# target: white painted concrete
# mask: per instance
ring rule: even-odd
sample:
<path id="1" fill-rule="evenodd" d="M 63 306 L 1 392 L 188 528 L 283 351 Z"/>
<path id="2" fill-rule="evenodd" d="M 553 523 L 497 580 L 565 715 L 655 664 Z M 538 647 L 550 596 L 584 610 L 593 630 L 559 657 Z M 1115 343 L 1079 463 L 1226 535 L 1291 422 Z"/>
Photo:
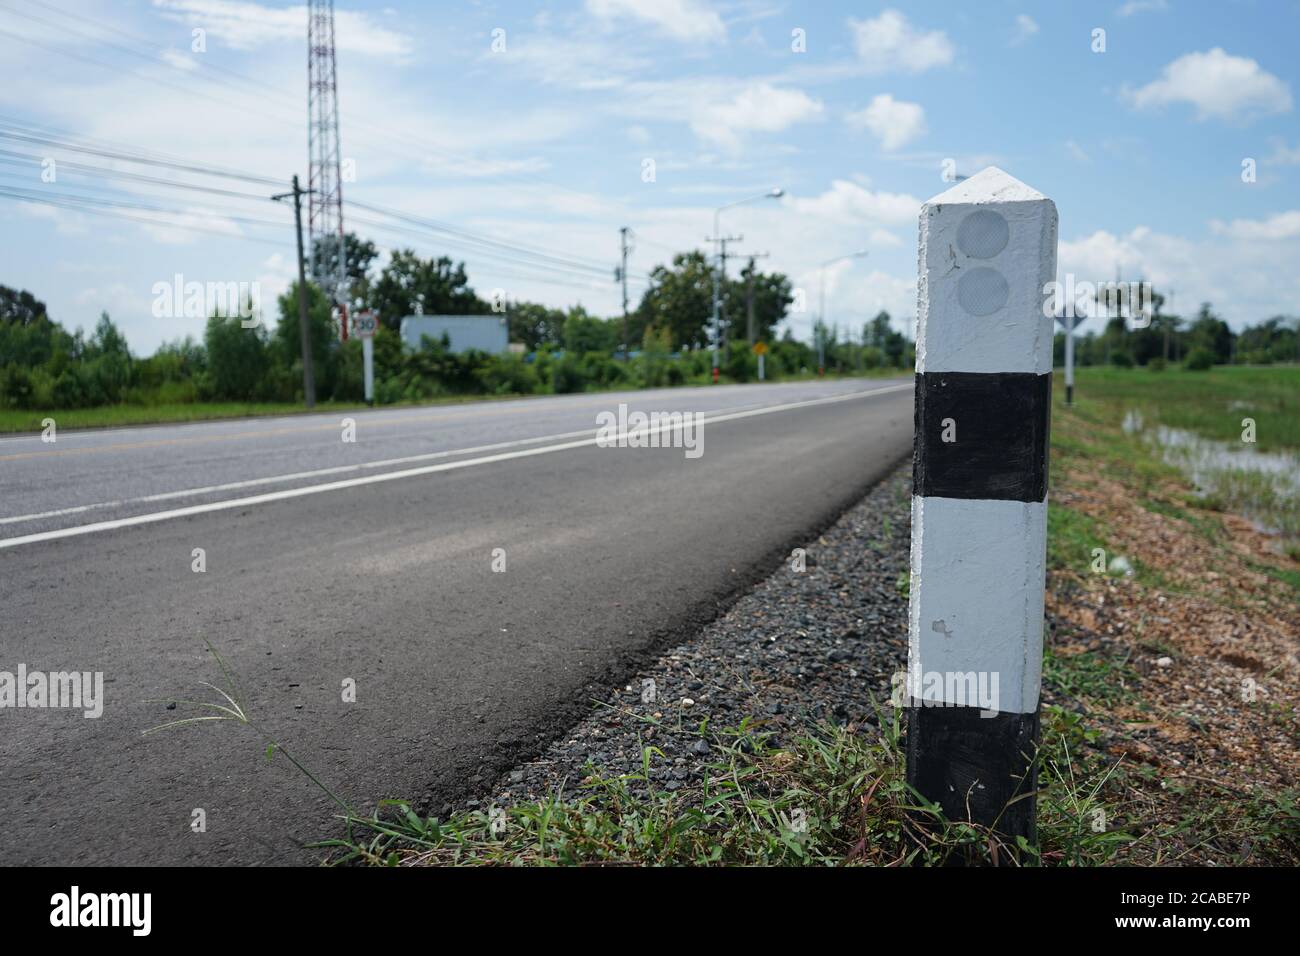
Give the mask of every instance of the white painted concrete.
<path id="1" fill-rule="evenodd" d="M 908 693 L 914 700 L 963 705 L 922 685 L 926 673 L 961 673 L 996 674 L 1000 698 L 996 711 L 1007 713 L 1032 713 L 1037 707 L 1040 690 L 1044 601 L 1046 502 L 1033 503 L 924 497 L 913 497 L 909 638 Z"/>
<path id="2" fill-rule="evenodd" d="M 1038 707 L 1041 673 L 1046 547 L 1046 502 L 913 497 L 908 688 L 914 702 L 970 706 L 968 700 L 954 699 L 951 683 L 932 681 L 935 674 L 973 674 L 986 681 L 996 674 L 999 713 L 1033 713 Z M 1053 322 L 1042 309 L 1044 287 L 1055 280 L 1058 218 L 1051 200 L 993 166 L 928 201 L 921 211 L 919 256 L 917 372 L 1025 373 L 1046 374 L 1051 370 Z"/>
<path id="3" fill-rule="evenodd" d="M 920 273 L 918 281 L 917 372 L 1050 372 L 1053 321 L 1042 313 L 1043 286 L 1055 280 L 1058 219 L 1055 203 L 996 167 L 989 167 L 923 204 L 920 219 Z M 990 248 L 997 248 L 996 219 L 1006 220 L 1006 243 L 995 255 L 984 257 Z M 997 301 L 1001 291 L 997 276 L 1005 280 L 1005 303 Z M 982 217 L 962 228 L 968 217 L 978 213 Z"/>

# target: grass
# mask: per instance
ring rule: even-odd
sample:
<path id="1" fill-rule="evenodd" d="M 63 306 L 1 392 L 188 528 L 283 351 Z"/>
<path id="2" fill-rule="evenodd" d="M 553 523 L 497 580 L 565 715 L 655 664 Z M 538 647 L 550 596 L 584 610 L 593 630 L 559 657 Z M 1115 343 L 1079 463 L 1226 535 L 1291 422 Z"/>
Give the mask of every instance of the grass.
<path id="1" fill-rule="evenodd" d="M 45 418 L 53 418 L 58 429 L 82 429 L 215 420 L 352 410 L 366 408 L 364 404 L 320 403 L 311 411 L 296 403 L 264 403 L 212 402 L 208 403 L 182 403 L 151 405 L 116 405 L 79 409 L 30 411 L 0 408 L 0 433 L 40 432 Z"/>
<path id="2" fill-rule="evenodd" d="M 1257 721 L 1245 736 L 1273 732 L 1292 737 L 1300 727 L 1292 703 L 1278 697 L 1244 710 L 1216 703 L 1216 695 L 1188 687 L 1182 695 L 1166 697 L 1169 684 L 1152 683 L 1133 665 L 1136 657 L 1171 656 L 1191 681 L 1214 687 L 1212 663 L 1182 648 L 1177 625 L 1154 638 L 1142 626 L 1145 615 L 1161 616 L 1190 600 L 1231 609 L 1242 619 L 1255 614 L 1263 593 L 1223 586 L 1220 580 L 1238 566 L 1272 578 L 1274 606 L 1300 601 L 1300 571 L 1283 535 L 1274 555 L 1237 551 L 1229 512 L 1266 505 L 1276 513 L 1297 507 L 1295 500 L 1278 500 L 1276 488 L 1252 474 L 1236 474 L 1204 496 L 1152 441 L 1123 430 L 1124 417 L 1136 408 L 1146 420 L 1224 443 L 1240 443 L 1242 417 L 1255 417 L 1260 450 L 1291 454 L 1300 448 L 1300 368 L 1216 368 L 1210 372 L 1079 369 L 1074 407 L 1064 407 L 1062 383 L 1055 383 L 1052 425 L 1052 499 L 1049 504 L 1049 584 L 1063 606 L 1084 608 L 1078 623 L 1059 618 L 1043 664 L 1045 710 L 1069 710 L 1076 733 L 1076 767 L 1085 779 L 1109 778 L 1103 790 L 1111 817 L 1137 836 L 1117 857 L 1135 863 L 1295 864 L 1300 861 L 1300 792 L 1289 781 L 1279 786 L 1259 769 L 1270 763 L 1218 736 L 1242 733 L 1237 720 Z M 1101 583 L 1088 563 L 1093 547 L 1108 551 L 1127 546 L 1136 572 L 1130 581 Z M 1185 572 L 1159 551 L 1172 534 L 1203 555 L 1217 575 Z M 1102 602 L 1134 608 L 1135 613 L 1088 623 Z M 1143 511 L 1160 519 L 1149 524 L 1165 538 L 1136 531 L 1133 515 Z M 1106 621 L 1129 621 L 1130 631 L 1111 637 Z M 1195 728 L 1191 746 L 1178 745 L 1178 732 Z M 1236 752 L 1233 761 L 1213 753 Z"/>
<path id="3" fill-rule="evenodd" d="M 54 418 L 58 429 L 86 429 L 318 413 L 342 412 L 368 409 L 365 403 L 322 402 L 310 411 L 299 403 L 257 402 L 197 402 L 193 403 L 123 404 L 77 409 L 22 410 L 0 407 L 0 434 L 41 432 L 45 418 Z M 435 406 L 543 397 L 544 393 L 494 395 L 459 395 L 381 406 L 387 408 Z M 827 378 L 877 378 L 909 375 L 909 370 L 877 369 L 844 376 L 828 373 Z M 816 380 L 815 374 L 784 376 L 782 382 Z M 635 386 L 624 385 L 605 389 L 592 389 L 591 393 L 635 390 Z M 677 387 L 695 387 L 709 385 L 708 378 L 697 378 Z M 721 384 L 733 384 L 724 377 Z"/>
<path id="4" fill-rule="evenodd" d="M 1300 503 L 1282 482 L 1257 472 L 1228 468 L 1209 475 L 1207 489 L 1193 489 L 1186 475 L 1145 436 L 1127 433 L 1122 426 L 1126 416 L 1136 410 L 1148 423 L 1181 429 L 1231 447 L 1241 447 L 1242 418 L 1255 418 L 1258 451 L 1294 455 L 1300 454 L 1300 366 L 1218 367 L 1200 374 L 1173 368 L 1160 373 L 1141 369 L 1088 368 L 1076 370 L 1075 406 L 1063 405 L 1064 386 L 1059 374 L 1054 385 L 1051 462 L 1054 477 L 1069 469 L 1117 481 L 1137 496 L 1145 509 L 1179 519 L 1209 543 L 1226 546 L 1229 538 L 1222 522 L 1206 512 L 1232 512 L 1249 516 L 1278 533 L 1278 550 L 1293 561 L 1300 560 Z M 1105 547 L 1107 529 L 1095 518 L 1049 500 L 1049 566 L 1083 571 L 1094 547 Z M 1138 577 L 1148 584 L 1168 585 L 1135 561 Z M 1269 572 L 1289 581 L 1290 570 Z"/>
<path id="5" fill-rule="evenodd" d="M 1138 408 L 1170 427 L 1189 430 L 1213 440 L 1240 442 L 1243 418 L 1250 417 L 1258 423 L 1257 444 L 1260 451 L 1300 449 L 1300 367 L 1292 364 L 1262 367 L 1220 366 L 1205 372 L 1191 372 L 1175 367 L 1156 373 L 1145 368 L 1127 369 L 1095 367 L 1076 369 L 1075 399 L 1080 413 L 1091 420 L 1118 427 L 1126 409 Z M 1064 385 L 1059 372 L 1053 390 L 1063 396 Z"/>
<path id="6" fill-rule="evenodd" d="M 1076 778 L 1070 742 L 1054 721 L 1040 756 L 1044 787 L 1039 806 L 1040 847 L 1010 846 L 986 828 L 948 820 L 907 786 L 898 710 L 866 728 L 818 725 L 785 750 L 768 747 L 767 736 L 743 724 L 720 732 L 703 783 L 673 792 L 655 790 L 650 770 L 661 754 L 653 746 L 642 749 L 642 772 L 611 777 L 594 768 L 567 793 L 562 788 L 535 802 L 460 814 L 445 821 L 420 817 L 403 801 L 388 801 L 369 819 L 348 821 L 354 833 L 367 832 L 367 839 L 327 840 L 317 846 L 333 852 L 332 862 L 389 865 L 750 865 L 762 866 L 943 865 L 953 862 L 1097 865 L 1109 860 L 1133 838 L 1120 830 L 1096 827 L 1105 778 L 1084 784 Z"/>

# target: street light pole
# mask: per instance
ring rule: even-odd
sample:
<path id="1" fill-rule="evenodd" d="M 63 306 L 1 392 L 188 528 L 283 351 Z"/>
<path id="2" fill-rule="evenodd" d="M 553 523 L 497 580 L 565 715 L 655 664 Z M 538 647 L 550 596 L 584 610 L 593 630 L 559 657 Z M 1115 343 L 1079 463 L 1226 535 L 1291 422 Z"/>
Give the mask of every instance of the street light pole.
<path id="1" fill-rule="evenodd" d="M 725 243 L 729 241 L 742 241 L 742 236 L 724 237 L 720 236 L 720 214 L 727 209 L 744 204 L 765 199 L 779 199 L 785 194 L 781 187 L 775 187 L 767 192 L 730 203 L 717 208 L 714 213 L 713 234 L 711 238 L 717 250 L 715 255 L 716 265 L 713 274 L 712 317 L 712 378 L 715 385 L 718 381 L 719 374 L 721 333 L 720 318 L 720 302 L 722 273 L 725 269 Z"/>

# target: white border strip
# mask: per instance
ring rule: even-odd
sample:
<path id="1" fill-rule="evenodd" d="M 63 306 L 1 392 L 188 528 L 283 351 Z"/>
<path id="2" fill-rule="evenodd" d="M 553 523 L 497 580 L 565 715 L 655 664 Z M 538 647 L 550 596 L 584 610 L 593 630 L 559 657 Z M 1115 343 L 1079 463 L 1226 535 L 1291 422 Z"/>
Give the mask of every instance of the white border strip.
<path id="1" fill-rule="evenodd" d="M 301 497 L 459 469 L 595 445 L 600 440 L 594 436 L 537 448 L 515 450 L 463 460 L 335 481 L 141 515 L 0 539 L 1 549 L 118 529 L 225 510 L 248 507 Z M 906 384 L 719 415 L 706 415 L 703 423 L 712 424 L 914 389 L 914 383 Z M 615 440 L 620 441 L 631 435 L 644 435 L 679 430 L 684 423 L 663 425 L 657 429 L 643 428 L 621 433 Z M 471 452 L 476 449 L 435 453 L 445 455 Z M 255 479 L 250 482 L 267 481 L 275 479 Z M 374 468 L 385 463 L 370 463 Z M 389 464 L 404 459 L 392 459 Z"/>

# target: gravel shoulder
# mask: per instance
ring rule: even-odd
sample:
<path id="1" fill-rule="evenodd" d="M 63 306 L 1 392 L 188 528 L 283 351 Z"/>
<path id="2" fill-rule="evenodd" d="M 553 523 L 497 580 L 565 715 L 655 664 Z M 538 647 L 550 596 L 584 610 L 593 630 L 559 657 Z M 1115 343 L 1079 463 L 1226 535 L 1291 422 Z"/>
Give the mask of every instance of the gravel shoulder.
<path id="1" fill-rule="evenodd" d="M 573 792 L 593 770 L 608 775 L 641 773 L 643 748 L 653 746 L 664 754 L 649 765 L 652 784 L 669 793 L 701 780 L 712 751 L 711 732 L 750 719 L 750 728 L 771 733 L 774 747 L 822 722 L 855 726 L 873 720 L 877 708 L 888 704 L 892 674 L 906 666 L 908 608 L 904 581 L 909 561 L 911 472 L 909 460 L 899 466 L 823 533 L 803 545 L 803 571 L 796 552 L 694 638 L 678 644 L 593 705 L 592 712 L 540 755 L 501 776 L 486 797 L 441 810 L 478 810 L 539 799 L 553 791 Z"/>

